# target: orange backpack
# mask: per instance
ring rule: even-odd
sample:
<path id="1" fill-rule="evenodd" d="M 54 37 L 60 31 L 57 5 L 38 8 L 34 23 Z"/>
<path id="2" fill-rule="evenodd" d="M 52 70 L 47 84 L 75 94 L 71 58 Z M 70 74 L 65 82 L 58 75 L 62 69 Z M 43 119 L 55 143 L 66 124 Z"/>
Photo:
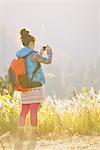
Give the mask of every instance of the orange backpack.
<path id="1" fill-rule="evenodd" d="M 27 81 L 28 83 L 27 76 L 26 67 L 25 63 L 25 59 L 23 58 L 19 58 L 17 59 L 13 59 L 8 70 L 9 81 L 12 85 L 12 86 L 15 90 L 25 92 L 23 91 L 27 91 L 30 89 L 28 88 L 27 87 Z"/>
<path id="2" fill-rule="evenodd" d="M 13 89 L 15 89 L 15 90 L 24 92 L 29 90 L 31 87 L 30 88 L 30 84 L 32 80 L 33 79 L 29 80 L 27 76 L 26 65 L 26 61 L 25 63 L 26 59 L 25 61 L 26 55 L 25 57 L 17 58 L 18 59 L 13 59 L 8 70 L 9 81 L 12 85 Z M 41 86 L 41 83 L 36 81 L 37 82 L 32 82 L 35 83 L 31 85 L 34 87 L 39 86 Z M 39 66 L 34 70 L 32 78 L 33 78 L 34 74 L 40 66 L 40 64 L 39 62 L 37 66 Z M 27 57 L 29 55 L 28 53 Z"/>

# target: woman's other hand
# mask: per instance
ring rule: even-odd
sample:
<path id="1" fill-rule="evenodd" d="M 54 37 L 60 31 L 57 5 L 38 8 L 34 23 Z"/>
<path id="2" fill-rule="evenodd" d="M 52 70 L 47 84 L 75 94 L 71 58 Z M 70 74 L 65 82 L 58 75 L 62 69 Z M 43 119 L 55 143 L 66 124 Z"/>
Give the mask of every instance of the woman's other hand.
<path id="1" fill-rule="evenodd" d="M 46 48 L 47 51 L 52 51 L 52 48 L 51 47 L 47 45 Z"/>

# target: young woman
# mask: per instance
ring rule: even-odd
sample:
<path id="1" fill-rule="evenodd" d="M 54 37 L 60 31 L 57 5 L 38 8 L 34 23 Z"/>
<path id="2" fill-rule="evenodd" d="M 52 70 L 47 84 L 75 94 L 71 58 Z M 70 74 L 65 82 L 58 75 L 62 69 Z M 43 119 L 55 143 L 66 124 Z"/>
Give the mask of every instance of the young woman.
<path id="1" fill-rule="evenodd" d="M 32 82 L 37 81 L 41 83 L 42 85 L 42 86 L 38 87 L 32 88 L 28 91 L 26 92 L 22 92 L 21 95 L 21 110 L 19 116 L 19 123 L 18 121 L 19 129 L 19 134 L 20 138 L 26 137 L 25 136 L 25 131 L 24 133 L 25 123 L 26 117 L 29 111 L 30 111 L 30 123 L 32 128 L 33 134 L 32 132 L 33 137 L 36 136 L 37 127 L 38 123 L 38 113 L 41 103 L 44 102 L 45 97 L 44 96 L 43 91 L 43 84 L 47 83 L 46 82 L 44 74 L 41 67 L 37 70 L 37 71 L 32 80 Z M 23 57 L 27 55 L 29 55 L 26 58 L 26 63 L 27 75 L 30 79 L 32 76 L 32 74 L 38 63 L 50 64 L 52 61 L 52 49 L 48 46 L 44 48 L 44 47 L 38 52 L 34 50 L 35 44 L 35 37 L 29 34 L 29 33 L 30 32 L 25 29 L 21 29 L 20 33 L 21 37 L 22 45 L 23 43 L 23 48 L 22 48 L 16 52 L 16 56 L 19 57 Z M 42 55 L 44 52 L 45 50 L 47 53 L 47 57 L 43 57 Z"/>

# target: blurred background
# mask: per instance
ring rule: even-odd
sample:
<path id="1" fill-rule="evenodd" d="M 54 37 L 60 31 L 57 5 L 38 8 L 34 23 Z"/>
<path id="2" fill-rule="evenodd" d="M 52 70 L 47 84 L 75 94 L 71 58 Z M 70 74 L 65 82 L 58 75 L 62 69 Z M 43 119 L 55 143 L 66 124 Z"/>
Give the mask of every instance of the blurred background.
<path id="1" fill-rule="evenodd" d="M 81 87 L 94 87 L 97 91 L 100 87 L 100 51 L 99 53 L 100 47 L 100 4 L 99 0 L 0 0 L 0 72 L 1 80 L 7 73 L 7 69 L 11 61 L 15 56 L 16 51 L 22 47 L 20 40 L 19 32 L 22 27 L 27 28 L 36 38 L 36 46 L 35 50 L 39 51 L 41 47 L 48 44 L 52 47 L 53 51 L 53 57 L 52 64 L 48 65 L 42 64 L 43 69 L 46 77 L 47 83 L 45 86 L 46 94 L 52 95 L 55 93 L 57 97 L 62 98 L 68 96 L 72 96 L 74 91 L 80 91 Z"/>

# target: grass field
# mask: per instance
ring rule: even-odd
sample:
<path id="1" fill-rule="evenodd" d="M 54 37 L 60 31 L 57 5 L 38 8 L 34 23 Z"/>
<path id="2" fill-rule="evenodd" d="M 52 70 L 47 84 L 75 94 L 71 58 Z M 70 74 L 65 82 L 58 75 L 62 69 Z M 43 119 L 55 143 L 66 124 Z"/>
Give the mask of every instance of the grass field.
<path id="1" fill-rule="evenodd" d="M 88 150 L 90 146 L 94 145 L 93 150 L 95 149 L 95 143 L 98 149 L 98 146 L 100 149 L 100 142 L 99 144 L 100 138 L 100 92 L 96 93 L 93 88 L 88 89 L 84 87 L 83 89 L 82 87 L 81 93 L 75 93 L 71 100 L 66 97 L 65 99 L 57 99 L 55 94 L 52 98 L 49 96 L 47 97 L 45 102 L 42 104 L 39 112 L 38 115 L 39 120 L 38 125 L 38 133 L 40 140 L 41 138 L 40 143 L 44 141 L 45 139 L 45 146 L 44 150 L 48 148 L 49 149 L 56 149 L 61 146 L 61 145 L 65 147 L 69 145 L 69 150 L 71 146 L 73 146 L 77 148 L 75 149 L 81 149 L 77 147 L 82 147 L 80 148 L 84 149 L 84 147 Z M 18 124 L 19 105 L 20 95 L 16 94 L 16 95 L 12 97 L 9 95 L 1 95 L 0 98 L 0 135 L 2 135 L 9 131 L 12 136 L 17 132 L 18 128 Z M 27 117 L 26 128 L 26 132 L 30 133 L 31 131 L 29 121 L 29 116 Z M 53 146 L 55 142 L 58 142 L 57 148 Z M 57 140 L 62 140 L 63 145 Z M 46 140 L 47 142 L 47 147 L 46 144 Z M 92 145 L 92 141 L 94 144 Z M 42 150 L 42 148 L 38 150 Z M 51 148 L 48 147 L 51 146 Z M 49 142 L 47 141 L 50 140 Z"/>

